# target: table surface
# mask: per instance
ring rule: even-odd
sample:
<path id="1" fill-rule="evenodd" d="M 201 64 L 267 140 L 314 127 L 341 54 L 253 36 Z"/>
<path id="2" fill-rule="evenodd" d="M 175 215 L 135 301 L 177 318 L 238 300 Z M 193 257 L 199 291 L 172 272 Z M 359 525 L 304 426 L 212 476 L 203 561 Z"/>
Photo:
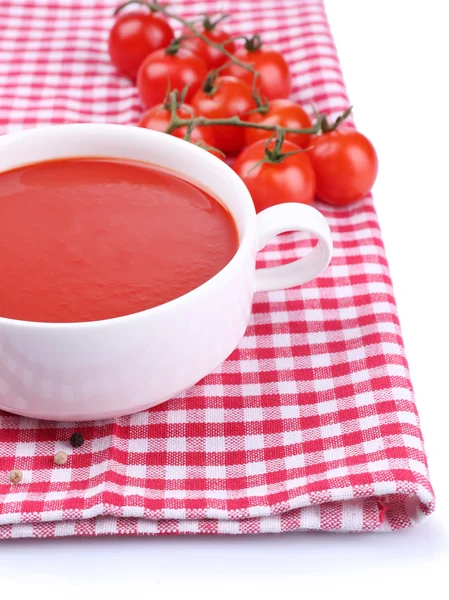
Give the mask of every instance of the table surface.
<path id="1" fill-rule="evenodd" d="M 313 592 L 313 598 L 332 597 L 363 598 L 399 591 L 409 598 L 417 598 L 449 566 L 449 479 L 447 475 L 448 454 L 445 440 L 449 416 L 446 373 L 448 356 L 449 322 L 444 284 L 447 279 L 448 195 L 445 183 L 448 157 L 444 125 L 449 100 L 445 59 L 449 54 L 444 2 L 429 0 L 424 4 L 405 0 L 326 0 L 326 5 L 358 127 L 373 140 L 380 158 L 380 173 L 375 189 L 375 199 L 390 266 L 437 501 L 437 511 L 415 529 L 389 534 L 283 534 L 274 536 L 135 538 L 0 541 L 0 579 L 3 590 L 13 585 L 16 592 L 32 591 L 35 597 L 91 597 L 95 589 L 107 592 L 109 597 L 124 596 L 135 599 L 139 591 L 155 592 L 157 597 L 210 598 L 229 589 L 239 600 L 247 589 L 252 597 L 282 597 L 284 591 Z"/>

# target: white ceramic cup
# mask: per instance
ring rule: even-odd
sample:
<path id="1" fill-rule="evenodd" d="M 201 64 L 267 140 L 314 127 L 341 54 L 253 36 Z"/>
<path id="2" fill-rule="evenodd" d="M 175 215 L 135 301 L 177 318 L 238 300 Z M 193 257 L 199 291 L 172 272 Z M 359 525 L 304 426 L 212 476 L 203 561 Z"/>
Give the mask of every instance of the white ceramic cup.
<path id="1" fill-rule="evenodd" d="M 67 420 L 85 420 L 107 418 L 131 413 L 159 404 L 190 386 L 212 371 L 234 350 L 247 328 L 254 293 L 258 290 L 282 289 L 302 284 L 319 275 L 328 265 L 333 250 L 329 228 L 323 216 L 312 207 L 294 203 L 277 205 L 256 215 L 249 192 L 238 176 L 222 161 L 205 151 L 172 136 L 135 127 L 103 124 L 73 124 L 42 128 L 6 135 L 0 138 L 0 172 L 22 165 L 51 159 L 85 156 L 119 158 L 143 161 L 171 170 L 209 191 L 228 207 L 236 222 L 240 237 L 239 249 L 229 264 L 209 281 L 185 295 L 167 303 L 135 314 L 96 322 L 51 324 L 20 321 L 0 317 L 0 408 L 17 414 L 44 419 Z M 276 234 L 294 230 L 308 232 L 319 240 L 308 256 L 284 266 L 255 270 L 256 253 Z"/>

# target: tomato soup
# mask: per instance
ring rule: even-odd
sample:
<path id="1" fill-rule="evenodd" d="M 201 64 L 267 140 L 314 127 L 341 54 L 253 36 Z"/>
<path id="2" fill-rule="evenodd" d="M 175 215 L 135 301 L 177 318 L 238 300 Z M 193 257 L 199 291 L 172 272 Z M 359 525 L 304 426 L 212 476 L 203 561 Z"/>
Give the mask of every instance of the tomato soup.
<path id="1" fill-rule="evenodd" d="M 0 317 L 39 322 L 78 322 L 100 320 L 126 315 L 160 305 L 183 295 L 204 283 L 216 274 L 232 259 L 238 248 L 238 234 L 232 217 L 225 207 L 207 192 L 175 175 L 145 164 L 123 160 L 92 158 L 74 158 L 30 164 L 0 174 Z"/>

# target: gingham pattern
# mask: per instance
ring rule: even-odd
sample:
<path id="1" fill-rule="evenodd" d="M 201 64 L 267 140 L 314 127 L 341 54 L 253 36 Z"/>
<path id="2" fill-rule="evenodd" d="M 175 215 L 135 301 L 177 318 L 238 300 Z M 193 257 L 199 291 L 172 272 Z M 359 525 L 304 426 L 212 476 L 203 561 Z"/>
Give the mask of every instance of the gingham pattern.
<path id="1" fill-rule="evenodd" d="M 40 422 L 0 413 L 0 537 L 130 534 L 241 533 L 277 532 L 300 529 L 337 531 L 388 530 L 410 526 L 432 511 L 434 503 L 386 259 L 371 197 L 346 211 L 319 205 L 331 225 L 336 252 L 331 265 L 321 278 L 298 289 L 257 294 L 249 330 L 239 347 L 221 367 L 183 395 L 152 410 L 116 420 L 77 424 Z M 4 0 L 0 4 L 0 123 L 2 133 L 55 122 L 98 121 L 134 124 L 142 112 L 135 89 L 110 67 L 105 42 L 115 0 Z M 247 0 L 243 1 L 176 2 L 175 9 L 189 16 L 219 9 L 233 13 L 232 31 L 243 33 L 259 32 L 283 52 L 292 67 L 295 99 L 335 115 L 349 105 L 321 0 Z M 260 256 L 260 264 L 271 265 L 299 256 L 309 244 L 298 235 L 288 234 L 269 246 Z M 67 441 L 74 429 L 81 431 L 87 440 L 83 447 L 72 451 Z M 10 485 L 7 474 L 14 467 L 23 470 L 23 482 Z M 53 455 L 61 449 L 70 454 L 67 465 L 54 466 Z"/>

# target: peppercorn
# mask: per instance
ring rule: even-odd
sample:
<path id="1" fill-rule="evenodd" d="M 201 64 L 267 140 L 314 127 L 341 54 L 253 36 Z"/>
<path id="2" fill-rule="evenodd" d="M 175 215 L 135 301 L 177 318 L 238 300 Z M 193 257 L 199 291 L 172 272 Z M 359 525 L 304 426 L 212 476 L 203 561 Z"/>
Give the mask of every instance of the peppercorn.
<path id="1" fill-rule="evenodd" d="M 55 464 L 59 465 L 63 465 L 67 463 L 68 458 L 67 454 L 63 451 L 60 451 L 55 454 L 54 459 Z"/>
<path id="2" fill-rule="evenodd" d="M 81 433 L 77 432 L 74 432 L 70 438 L 70 443 L 72 447 L 77 448 L 81 447 L 84 443 L 84 439 Z"/>
<path id="3" fill-rule="evenodd" d="M 21 482 L 23 477 L 22 471 L 18 469 L 14 469 L 9 472 L 9 479 L 12 483 L 16 484 Z"/>

